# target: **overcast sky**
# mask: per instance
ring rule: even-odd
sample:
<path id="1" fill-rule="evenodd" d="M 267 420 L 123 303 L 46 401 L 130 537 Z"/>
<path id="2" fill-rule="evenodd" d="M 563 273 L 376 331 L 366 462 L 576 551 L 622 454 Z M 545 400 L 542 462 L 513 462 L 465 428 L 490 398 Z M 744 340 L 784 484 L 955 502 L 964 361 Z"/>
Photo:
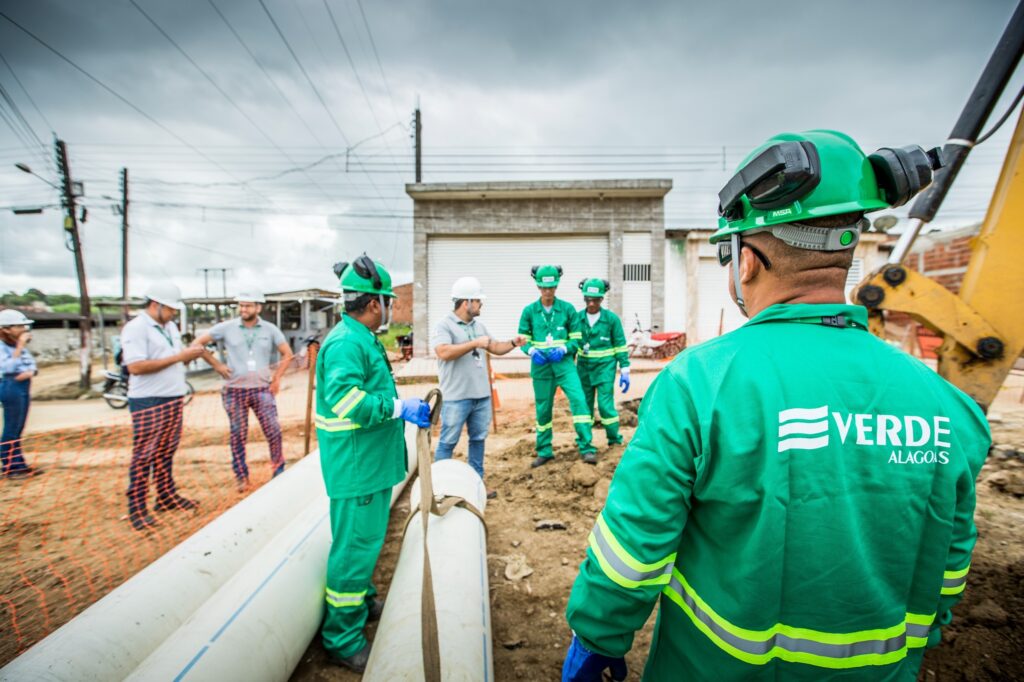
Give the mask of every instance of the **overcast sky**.
<path id="1" fill-rule="evenodd" d="M 13 216 L 11 206 L 53 206 L 58 196 L 43 181 L 13 168 L 20 161 L 54 183 L 53 135 L 69 145 L 72 174 L 85 182 L 83 241 L 91 294 L 120 293 L 120 218 L 110 207 L 119 201 L 118 172 L 127 166 L 131 182 L 131 290 L 137 295 L 154 279 L 171 278 L 190 296 L 204 293 L 200 268 L 228 268 L 228 294 L 247 287 L 275 290 L 334 286 L 330 264 L 366 252 L 390 266 L 399 281 L 411 280 L 411 202 L 403 186 L 413 180 L 411 118 L 418 97 L 423 111 L 424 181 L 668 177 L 675 183 L 665 202 L 667 228 L 715 225 L 716 192 L 748 150 L 776 132 L 824 127 L 850 132 L 869 153 L 881 145 L 942 144 L 1015 7 L 1011 0 L 804 2 L 508 2 L 504 3 L 350 0 L 0 0 L 0 84 L 0 255 L 0 292 L 36 286 L 48 292 L 76 292 L 72 254 L 64 248 L 60 209 L 49 208 L 40 216 Z M 946 229 L 982 219 L 1016 116 L 975 153 L 939 216 Z M 13 20 L 114 92 L 107 90 L 14 25 Z M 1017 76 L 996 112 L 1001 113 L 1024 79 Z M 219 274 L 211 282 L 211 294 L 220 294 Z"/>

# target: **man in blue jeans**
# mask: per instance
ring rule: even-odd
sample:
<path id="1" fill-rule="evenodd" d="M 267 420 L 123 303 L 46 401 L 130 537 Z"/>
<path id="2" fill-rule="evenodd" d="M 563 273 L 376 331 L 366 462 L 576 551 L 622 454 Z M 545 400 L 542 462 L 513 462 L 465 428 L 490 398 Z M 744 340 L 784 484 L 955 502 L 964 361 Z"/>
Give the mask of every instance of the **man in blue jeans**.
<path id="1" fill-rule="evenodd" d="M 465 425 L 469 436 L 468 455 L 469 463 L 482 478 L 485 441 L 492 416 L 491 392 L 485 352 L 503 356 L 524 342 L 520 336 L 507 341 L 495 341 L 478 319 L 485 296 L 478 280 L 472 277 L 462 277 L 452 287 L 453 310 L 438 323 L 431 338 L 431 346 L 438 358 L 440 388 L 443 396 L 441 434 L 435 453 L 435 460 L 450 458 Z M 496 498 L 496 491 L 488 490 L 488 498 Z"/>
<path id="2" fill-rule="evenodd" d="M 3 408 L 3 430 L 0 436 L 0 475 L 12 479 L 28 478 L 42 474 L 44 470 L 28 466 L 22 454 L 22 434 L 27 418 L 29 408 L 31 379 L 38 373 L 36 362 L 26 347 L 32 336 L 28 328 L 34 323 L 20 312 L 12 309 L 0 311 L 0 404 Z"/>

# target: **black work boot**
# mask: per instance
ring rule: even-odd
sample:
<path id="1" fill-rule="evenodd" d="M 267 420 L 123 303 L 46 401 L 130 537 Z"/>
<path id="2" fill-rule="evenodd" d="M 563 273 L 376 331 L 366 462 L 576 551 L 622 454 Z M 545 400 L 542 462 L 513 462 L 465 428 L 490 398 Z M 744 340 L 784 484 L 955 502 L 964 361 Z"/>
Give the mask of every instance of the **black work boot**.
<path id="1" fill-rule="evenodd" d="M 383 611 L 384 605 L 383 601 L 375 598 L 372 598 L 367 601 L 368 613 L 367 620 L 371 622 L 379 620 Z"/>
<path id="2" fill-rule="evenodd" d="M 129 514 L 129 519 L 134 530 L 141 531 L 146 530 L 157 525 L 156 520 L 146 512 L 134 512 Z"/>
<path id="3" fill-rule="evenodd" d="M 582 455 L 582 461 L 587 464 L 596 465 L 598 460 L 597 459 L 596 453 L 587 453 Z"/>
<path id="4" fill-rule="evenodd" d="M 364 647 L 351 656 L 342 658 L 330 653 L 328 655 L 329 660 L 335 664 L 349 669 L 357 673 L 364 673 L 369 657 L 372 643 L 368 642 Z"/>
<path id="5" fill-rule="evenodd" d="M 154 511 L 161 512 L 171 510 L 191 510 L 198 507 L 198 502 L 186 498 L 180 495 L 176 494 L 168 498 L 158 499 L 154 506 Z"/>
<path id="6" fill-rule="evenodd" d="M 536 468 L 547 464 L 553 461 L 554 457 L 538 457 L 530 463 L 531 468 Z"/>

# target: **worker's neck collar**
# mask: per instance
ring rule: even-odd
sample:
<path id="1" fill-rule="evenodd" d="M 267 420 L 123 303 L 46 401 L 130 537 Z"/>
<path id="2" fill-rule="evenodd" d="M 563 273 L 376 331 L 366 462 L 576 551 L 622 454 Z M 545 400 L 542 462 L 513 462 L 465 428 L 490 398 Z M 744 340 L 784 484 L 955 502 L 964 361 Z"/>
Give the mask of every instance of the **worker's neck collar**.
<path id="1" fill-rule="evenodd" d="M 842 303 L 779 303 L 765 308 L 750 319 L 748 325 L 774 321 L 797 320 L 820 318 L 841 317 L 862 327 L 866 327 L 868 323 L 867 309 L 862 306 Z"/>

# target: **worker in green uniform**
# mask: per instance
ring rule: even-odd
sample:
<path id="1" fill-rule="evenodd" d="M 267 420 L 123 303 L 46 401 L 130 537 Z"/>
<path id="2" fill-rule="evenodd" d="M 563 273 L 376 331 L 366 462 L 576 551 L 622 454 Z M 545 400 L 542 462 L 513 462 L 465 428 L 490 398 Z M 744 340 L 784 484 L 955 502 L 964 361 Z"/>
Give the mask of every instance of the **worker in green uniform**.
<path id="1" fill-rule="evenodd" d="M 576 311 L 570 302 L 555 298 L 562 273 L 562 267 L 555 265 L 533 266 L 531 273 L 540 293 L 540 299 L 524 307 L 517 332 L 526 339 L 521 349 L 531 357 L 531 374 L 535 400 L 536 420 L 536 457 L 530 465 L 535 468 L 551 462 L 553 458 L 552 446 L 553 402 L 556 388 L 561 387 L 569 402 L 575 431 L 577 446 L 584 463 L 597 464 L 596 450 L 592 444 L 592 416 L 587 407 L 574 360 L 582 334 L 574 325 Z"/>
<path id="2" fill-rule="evenodd" d="M 619 386 L 625 394 L 630 386 L 629 369 L 630 365 L 624 332 L 620 319 L 615 313 L 602 307 L 602 303 L 609 286 L 607 280 L 592 278 L 580 281 L 580 287 L 584 295 L 585 307 L 576 313 L 575 327 L 581 331 L 580 347 L 577 358 L 577 369 L 589 414 L 593 414 L 594 400 L 596 395 L 601 424 L 605 429 L 608 445 L 623 443 L 619 431 L 619 417 L 615 407 L 614 390 L 616 366 L 620 371 Z"/>
<path id="3" fill-rule="evenodd" d="M 644 680 L 916 680 L 925 647 L 936 645 L 966 584 L 974 542 L 975 481 L 990 446 L 989 425 L 975 402 L 922 363 L 868 333 L 866 309 L 845 303 L 844 287 L 866 212 L 902 204 L 932 180 L 929 166 L 888 162 L 900 154 L 925 156 L 920 148 L 880 151 L 868 158 L 850 137 L 830 130 L 776 136 L 749 156 L 721 193 L 719 230 L 712 236 L 722 264 L 730 266 L 729 293 L 750 320 L 737 330 L 685 351 L 661 372 L 645 396 L 636 433 L 617 468 L 604 509 L 598 517 L 567 606 L 567 619 L 575 634 L 563 668 L 563 681 L 597 680 L 608 667 L 617 680 L 626 677 L 624 656 L 660 596 L 660 610 L 644 675 Z"/>
<path id="4" fill-rule="evenodd" d="M 332 544 L 328 557 L 326 584 L 326 613 L 322 627 L 322 641 L 331 660 L 357 672 L 363 672 L 371 649 L 362 630 L 367 620 L 378 618 L 382 609 L 370 580 L 386 534 L 392 486 L 404 479 L 407 462 L 403 419 L 423 428 L 429 427 L 429 406 L 418 398 L 399 399 L 386 351 L 373 332 L 386 329 L 393 298 L 391 277 L 382 265 L 363 255 L 352 263 L 339 263 L 334 270 L 339 273 L 345 313 L 324 341 L 316 360 L 316 425 L 322 471 L 330 504 Z"/>

